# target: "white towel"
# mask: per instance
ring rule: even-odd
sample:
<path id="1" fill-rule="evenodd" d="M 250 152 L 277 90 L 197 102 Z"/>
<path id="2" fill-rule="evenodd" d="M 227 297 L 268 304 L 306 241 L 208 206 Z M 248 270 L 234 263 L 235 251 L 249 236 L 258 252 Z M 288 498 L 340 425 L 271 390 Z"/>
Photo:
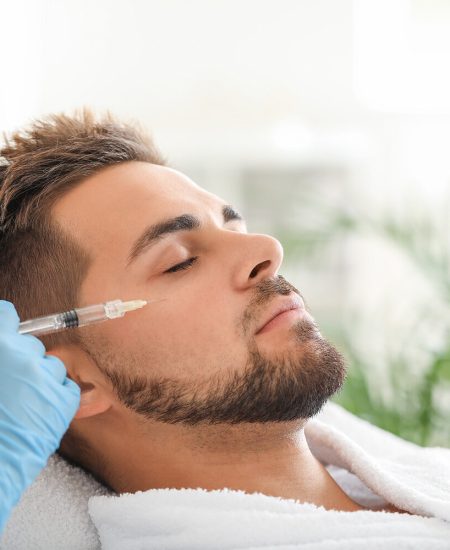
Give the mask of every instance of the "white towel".
<path id="1" fill-rule="evenodd" d="M 89 499 L 89 511 L 99 533 L 103 550 L 174 549 L 241 550 L 289 550 L 298 548 L 315 550 L 384 549 L 391 548 L 397 550 L 416 548 L 433 549 L 450 549 L 450 448 L 423 448 L 396 437 L 352 415 L 333 403 L 328 403 L 321 415 L 309 421 L 304 431 L 312 453 L 327 466 L 329 471 L 351 498 L 377 509 L 388 502 L 414 515 L 374 511 L 338 512 L 292 500 L 268 496 L 260 493 L 247 494 L 242 491 L 226 490 L 207 491 L 202 489 L 157 489 L 118 496 L 99 496 Z"/>
<path id="2" fill-rule="evenodd" d="M 296 501 L 229 490 L 220 491 L 159 489 L 116 497 L 80 469 L 71 466 L 55 455 L 35 482 L 24 495 L 10 518 L 0 542 L 0 550 L 99 550 L 126 549 L 217 548 L 290 550 L 296 548 L 320 550 L 402 548 L 450 549 L 450 449 L 430 448 L 424 449 L 394 436 L 358 418 L 329 401 L 318 416 L 308 422 L 305 432 L 311 450 L 350 497 L 364 506 L 376 509 L 390 502 L 403 509 L 435 518 L 376 512 L 334 512 L 309 504 L 301 504 Z"/>
<path id="3" fill-rule="evenodd" d="M 0 550 L 100 550 L 100 543 L 96 529 L 92 522 L 88 513 L 88 501 L 91 496 L 111 493 L 82 470 L 70 465 L 58 455 L 53 455 L 49 460 L 47 465 L 35 481 L 23 495 L 18 505 L 13 511 L 0 540 Z"/>
<path id="4" fill-rule="evenodd" d="M 292 500 L 274 498 L 259 493 L 249 494 L 238 491 L 223 490 L 219 491 L 159 489 L 113 497 L 95 497 L 89 501 L 90 512 L 98 528 L 103 550 L 119 549 L 136 550 L 152 549 L 177 550 L 231 550 L 244 549 L 249 550 L 328 549 L 348 550 L 354 548 L 369 550 L 404 550 L 414 548 L 427 550 L 450 549 L 450 524 L 441 520 L 404 514 L 368 511 L 348 512 L 333 512 L 313 505 L 299 504 Z"/>

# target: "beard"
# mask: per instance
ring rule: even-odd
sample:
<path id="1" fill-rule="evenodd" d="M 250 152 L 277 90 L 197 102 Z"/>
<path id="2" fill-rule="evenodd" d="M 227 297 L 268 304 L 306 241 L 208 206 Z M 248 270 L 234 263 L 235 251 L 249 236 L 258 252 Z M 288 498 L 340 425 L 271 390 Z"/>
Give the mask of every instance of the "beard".
<path id="1" fill-rule="evenodd" d="M 261 352 L 254 341 L 250 341 L 245 368 L 224 375 L 223 370 L 217 375 L 205 380 L 188 382 L 167 378 L 138 374 L 124 367 L 130 363 L 130 351 L 121 359 L 121 352 L 110 353 L 112 346 L 99 346 L 99 341 L 81 344 L 99 368 L 110 380 L 119 400 L 130 409 L 145 419 L 171 424 L 197 425 L 224 423 L 228 424 L 278 422 L 312 418 L 318 413 L 329 398 L 341 389 L 346 377 L 345 362 L 336 348 L 322 337 L 315 323 L 309 315 L 304 315 L 290 329 L 293 341 L 276 355 L 269 356 Z M 246 322 L 253 318 L 249 312 L 252 308 L 266 303 L 277 294 L 301 293 L 279 275 L 276 280 L 264 281 L 258 286 L 258 293 L 243 317 L 243 332 L 247 332 Z M 141 368 L 136 370 L 142 372 L 142 359 L 136 356 L 131 361 Z"/>

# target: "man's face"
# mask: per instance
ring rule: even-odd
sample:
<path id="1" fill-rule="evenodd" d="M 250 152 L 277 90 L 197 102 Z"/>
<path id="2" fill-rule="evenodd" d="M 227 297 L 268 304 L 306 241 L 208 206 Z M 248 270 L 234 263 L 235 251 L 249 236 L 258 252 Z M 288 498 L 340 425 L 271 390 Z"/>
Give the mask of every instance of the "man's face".
<path id="1" fill-rule="evenodd" d="M 119 401 L 147 418 L 172 423 L 181 422 L 191 424 L 225 422 L 229 423 L 291 420 L 310 417 L 317 413 L 328 398 L 341 388 L 345 375 L 345 367 L 339 353 L 322 338 L 296 289 L 278 274 L 283 256 L 281 244 L 270 236 L 248 233 L 244 222 L 226 202 L 202 189 L 184 175 L 172 169 L 146 163 L 130 162 L 108 168 L 81 183 L 56 203 L 52 215 L 92 256 L 92 264 L 81 290 L 79 307 L 116 299 L 144 299 L 155 302 L 120 319 L 80 329 L 84 347 L 114 387 Z M 273 315 L 278 306 L 288 303 L 292 298 L 300 306 L 260 330 Z"/>

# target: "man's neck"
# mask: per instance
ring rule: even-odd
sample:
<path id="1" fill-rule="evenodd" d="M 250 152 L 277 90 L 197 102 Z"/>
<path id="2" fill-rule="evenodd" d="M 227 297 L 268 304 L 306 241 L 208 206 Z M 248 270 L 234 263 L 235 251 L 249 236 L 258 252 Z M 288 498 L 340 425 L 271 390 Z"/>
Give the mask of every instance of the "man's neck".
<path id="1" fill-rule="evenodd" d="M 279 423 L 251 423 L 235 425 L 218 424 L 199 428 L 155 423 L 142 424 L 138 429 L 122 417 L 123 427 L 116 425 L 114 429 L 103 429 L 97 433 L 95 448 L 106 450 L 103 460 L 107 463 L 108 483 L 118 493 L 142 491 L 154 488 L 202 488 L 210 490 L 227 488 L 251 493 L 258 492 L 271 496 L 293 499 L 336 510 L 356 511 L 362 508 L 348 497 L 337 484 L 320 461 L 311 453 L 304 434 L 304 422 L 294 421 Z"/>

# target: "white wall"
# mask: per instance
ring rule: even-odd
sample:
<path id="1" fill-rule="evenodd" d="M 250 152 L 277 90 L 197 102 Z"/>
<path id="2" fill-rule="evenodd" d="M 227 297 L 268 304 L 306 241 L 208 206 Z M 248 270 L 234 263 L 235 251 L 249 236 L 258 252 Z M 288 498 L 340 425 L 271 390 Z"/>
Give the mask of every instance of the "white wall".
<path id="1" fill-rule="evenodd" d="M 418 0 L 354 0 L 100 0 L 19 0 L 11 4 L 2 0 L 0 11 L 2 62 L 0 77 L 0 124 L 3 130 L 14 128 L 33 116 L 87 105 L 137 119 L 150 129 L 170 162 L 198 179 L 198 183 L 237 203 L 244 201 L 242 179 L 247 170 L 322 170 L 327 174 L 337 169 L 334 183 L 317 176 L 317 194 L 334 185 L 337 199 L 371 215 L 384 208 L 408 211 L 410 198 L 436 214 L 450 188 L 450 115 L 443 112 L 415 114 L 381 111 L 370 104 L 370 84 L 361 94 L 361 66 L 367 79 L 373 76 L 370 57 L 365 57 L 358 40 L 366 35 L 359 16 L 365 5 L 380 10 L 377 20 L 380 53 L 391 20 L 382 11 L 402 7 L 427 22 L 439 21 L 439 32 L 450 28 L 450 15 L 445 2 Z M 353 242 L 346 252 L 346 260 L 335 258 L 321 275 L 304 265 L 295 267 L 299 285 L 318 312 L 339 312 L 348 304 L 365 309 L 376 327 L 369 341 L 375 342 L 388 321 L 380 318 L 383 302 L 402 304 L 403 312 L 418 288 L 409 265 L 397 264 L 386 246 Z M 282 178 L 274 177 L 274 192 L 283 193 Z M 394 314 L 395 331 L 406 313 Z M 391 47 L 394 56 L 396 34 L 390 26 Z M 449 51 L 439 50 L 439 60 L 448 60 Z M 389 102 L 389 86 L 382 86 L 383 98 Z M 268 218 L 284 214 L 272 210 Z"/>

